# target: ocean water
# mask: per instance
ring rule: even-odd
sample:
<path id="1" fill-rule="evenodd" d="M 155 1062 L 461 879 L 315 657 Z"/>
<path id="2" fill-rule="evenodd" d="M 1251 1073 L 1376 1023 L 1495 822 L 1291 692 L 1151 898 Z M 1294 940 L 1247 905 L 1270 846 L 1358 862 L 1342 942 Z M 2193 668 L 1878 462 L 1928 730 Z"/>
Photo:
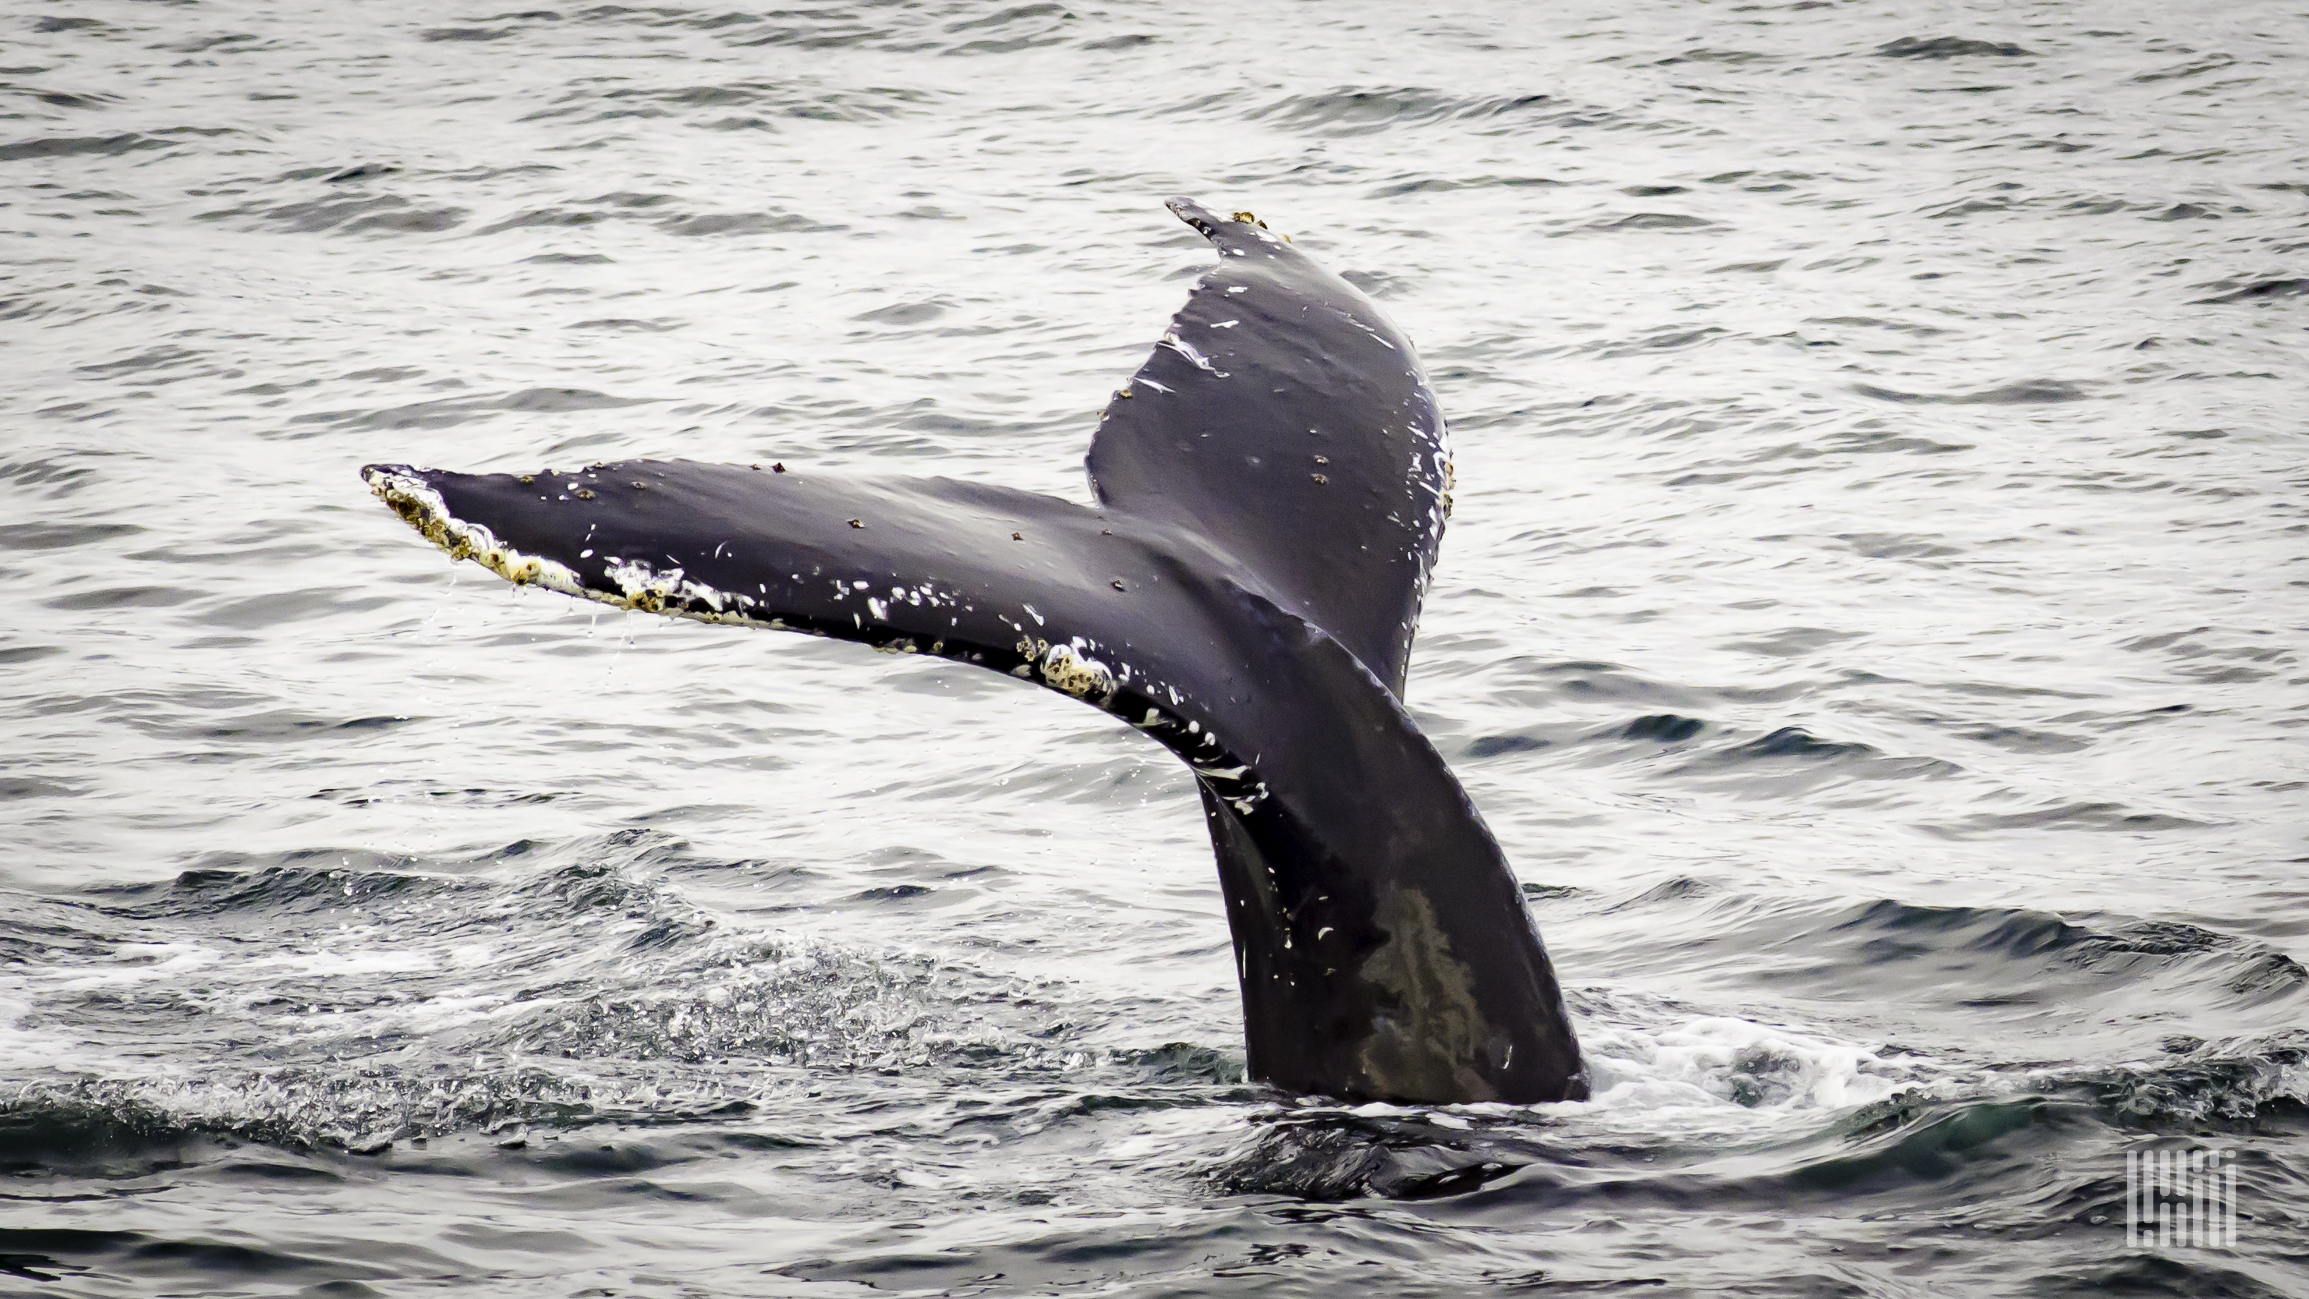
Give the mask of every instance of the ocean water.
<path id="1" fill-rule="evenodd" d="M 2309 8 L 2271 3 L 1239 4 L 389 5 L 75 0 L 0 11 L 0 1174 L 0 1293 L 50 1295 L 1456 1295 L 1518 1292 L 1801 1295 L 2298 1295 L 2309 1291 L 2309 508 Z M 1562 974 L 1598 1087 L 1582 1105 L 1350 1108 L 1245 1082 L 1229 939 L 1189 774 L 1148 740 L 1058 696 L 985 673 L 822 641 L 614 614 L 451 565 L 367 495 L 367 460 L 507 470 L 645 455 L 958 476 L 1086 499 L 1080 459 L 1105 394 L 1133 371 L 1212 254 L 1160 206 L 1174 192 L 1257 213 L 1372 294 L 1420 346 L 1457 443 L 1458 501 L 1413 659 L 1407 699 L 1506 847 Z M 2233 1246 L 2127 1243 L 2127 1153 L 2218 1150 L 2238 1169 Z"/>

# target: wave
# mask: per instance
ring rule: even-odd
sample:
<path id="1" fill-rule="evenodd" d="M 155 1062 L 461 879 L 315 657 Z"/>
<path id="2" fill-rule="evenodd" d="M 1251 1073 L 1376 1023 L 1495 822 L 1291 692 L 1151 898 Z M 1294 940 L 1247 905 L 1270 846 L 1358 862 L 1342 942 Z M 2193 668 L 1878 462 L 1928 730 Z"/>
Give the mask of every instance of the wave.
<path id="1" fill-rule="evenodd" d="M 663 832 L 637 829 L 556 846 L 526 841 L 422 870 L 412 861 L 316 851 L 211 860 L 164 883 L 92 890 L 79 901 L 19 909 L 25 932 L 0 945 L 0 1113 L 0 1146 L 41 1167 L 114 1157 L 165 1160 L 170 1143 L 216 1137 L 303 1149 L 377 1152 L 396 1142 L 508 1128 L 699 1122 L 833 1079 L 884 1079 L 906 1095 L 953 1085 L 1104 1089 L 1073 1102 L 1086 1108 L 1165 1104 L 1242 1087 L 1241 1054 L 1184 1042 L 1149 1048 L 1097 1046 L 1018 981 L 922 953 L 847 945 L 758 926 L 695 906 L 673 882 L 676 874 L 730 869 Z M 205 1058 L 199 1073 L 154 1072 L 107 1046 L 162 1038 Z"/>
<path id="2" fill-rule="evenodd" d="M 457 205 L 424 205 L 395 194 L 338 194 L 284 203 L 263 200 L 200 214 L 198 219 L 212 221 L 234 220 L 242 229 L 270 229 L 285 233 L 384 234 L 427 234 L 447 232 L 465 221 L 471 210 Z"/>
<path id="3" fill-rule="evenodd" d="M 0 144 L 0 163 L 22 160 L 94 156 L 109 157 L 145 150 L 170 147 L 173 141 L 135 132 L 126 132 L 102 137 L 45 137 Z"/>
<path id="4" fill-rule="evenodd" d="M 2068 381 L 2046 379 L 2017 382 L 1974 392 L 1939 394 L 1912 393 L 1886 389 L 1864 384 L 1853 384 L 1854 391 L 1866 396 L 1899 404 L 1988 405 L 2019 405 L 2067 402 L 2090 399 L 2091 394 L 2084 385 Z"/>
<path id="5" fill-rule="evenodd" d="M 1881 57 L 1927 60 L 1939 60 L 1970 57 L 2001 57 L 2005 58 L 2034 57 L 2034 52 L 2010 43 L 1942 36 L 1934 38 L 1903 37 L 1878 47 L 1873 53 Z"/>
<path id="6" fill-rule="evenodd" d="M 1580 108 L 1547 94 L 1472 95 L 1416 86 L 1366 88 L 1345 86 L 1264 99 L 1247 90 L 1218 91 L 1143 110 L 1158 115 L 1216 115 L 1332 137 L 1368 135 L 1395 129 L 1460 124 L 1476 127 L 1479 135 L 1543 125 L 1592 125 L 1618 122 L 1619 118 L 1605 110 Z M 1408 188 L 1384 192 L 1412 192 L 1430 188 L 1453 189 L 1469 186 L 1551 186 L 1560 182 L 1531 178 L 1486 178 L 1466 182 L 1428 181 L 1407 177 Z"/>
<path id="7" fill-rule="evenodd" d="M 1358 134 L 1397 126 L 1429 124 L 1447 121 L 1477 121 L 1524 113 L 1559 101 L 1545 94 L 1502 96 L 1467 96 L 1419 87 L 1375 89 L 1340 88 L 1318 93 L 1289 95 L 1253 108 L 1243 114 L 1246 119 L 1305 129 L 1317 129 L 1334 134 Z"/>
<path id="8" fill-rule="evenodd" d="M 1874 1101 L 1821 1107 L 1823 1120 L 1777 1136 L 1730 1145 L 1651 1129 L 1600 1137 L 1586 1128 L 1588 1113 L 1611 1104 L 1608 1092 L 1589 1106 L 1463 1106 L 1440 1109 L 1274 1107 L 1254 1117 L 1251 1132 L 1205 1176 L 1224 1193 L 1284 1194 L 1314 1200 L 1467 1198 L 1468 1205 L 1594 1203 L 1777 1209 L 1876 1198 L 1896 1205 L 1959 1178 L 1974 1203 L 2035 1202 L 2050 1192 L 2082 1199 L 2081 1218 L 2116 1201 L 2115 1188 L 2061 1169 L 2054 1149 L 2112 1148 L 2139 1127 L 2204 1133 L 2309 1131 L 2309 1035 L 2294 1032 L 2229 1046 L 2183 1063 L 2038 1076 L 2003 1095 L 1983 1094 L 1977 1081 L 1953 1095 L 1946 1087 L 1889 1088 Z M 1790 1053 L 1819 1063 L 1821 1043 L 1789 1043 Z M 1725 1038 L 1767 1039 L 1772 1031 L 1749 1023 Z M 1739 1076 L 1739 1061 L 1774 1057 L 1767 1051 L 1735 1056 L 1731 1076 Z"/>
<path id="9" fill-rule="evenodd" d="M 2215 304 L 2273 300 L 2286 297 L 2309 296 L 2309 278 L 2271 278 L 2252 282 L 2211 297 L 2193 300 L 2192 305 Z M 2210 287 L 2228 288 L 2227 282 Z"/>
<path id="10" fill-rule="evenodd" d="M 2265 1036 L 2208 1044 L 2189 1037 L 2170 1038 L 2165 1047 L 2181 1057 L 2177 1060 L 2086 1069 L 2065 1075 L 2062 1081 L 2087 1089 L 2111 1120 L 2132 1126 L 2231 1129 L 2282 1125 L 2293 1131 L 2309 1131 L 2309 1031 L 2289 1030 Z"/>
<path id="11" fill-rule="evenodd" d="M 1616 1146 L 1584 1140 L 1564 1122 L 1451 1114 L 1368 1115 L 1349 1112 L 1283 1113 L 1261 1120 L 1253 1134 L 1206 1177 L 1226 1194 L 1281 1194 L 1321 1201 L 1373 1198 L 1415 1201 L 1464 1196 L 1467 1206 L 1597 1204 L 1785 1208 L 1874 1195 L 1901 1200 L 1913 1188 L 1965 1172 L 2011 1166 L 2014 1145 L 2038 1145 L 2070 1134 L 2090 1120 L 2082 1104 L 2046 1099 L 1943 1101 L 1900 1097 L 1856 1111 L 1800 1136 L 1736 1150 L 1647 1142 Z M 1984 1191 L 1995 1179 L 1975 1172 L 1973 1182 Z"/>
<path id="12" fill-rule="evenodd" d="M 1604 908 L 1661 933 L 1659 963 L 1692 972 L 1723 971 L 1792 996 L 1836 996 L 1863 976 L 1874 995 L 1891 1003 L 1946 1010 L 2007 1008 L 2034 1015 L 2034 1008 L 2132 1002 L 2142 1023 L 2162 1022 L 2151 1012 L 2220 1015 L 2288 1004 L 2309 989 L 2309 969 L 2270 944 L 2193 924 L 2096 912 L 2057 913 L 2027 908 L 1923 905 L 1887 899 L 1836 904 L 1721 891 L 1700 881 L 1676 879 Z M 1703 912 L 1663 928 L 1664 907 L 1697 907 Z"/>
<path id="13" fill-rule="evenodd" d="M 736 1067 L 677 1068 L 663 1055 L 630 1040 L 616 1059 L 536 1059 L 480 1068 L 455 1053 L 256 1069 L 223 1067 L 196 1076 L 58 1077 L 21 1081 L 0 1090 L 0 1174 L 181 1165 L 188 1142 L 244 1141 L 292 1152 L 372 1156 L 458 1138 L 504 1142 L 513 1150 L 530 1138 L 599 1128 L 656 1129 L 730 1124 L 809 1112 L 840 1129 L 839 1113 L 810 1098 L 840 1090 L 864 1113 L 931 1095 L 978 1097 L 946 1117 L 956 1127 L 997 1120 L 1027 1130 L 1069 1117 L 1118 1110 L 1243 1103 L 1270 1094 L 1246 1085 L 1240 1052 L 1186 1043 L 1144 1048 L 1087 1051 L 1049 1042 L 948 1041 L 933 1062 L 926 1053 L 858 1051 L 854 1026 L 840 1025 L 852 1046 L 847 1059 L 744 1058 L 709 1063 Z M 654 1015 L 612 1025 L 657 1043 L 699 1036 Z M 787 1145 L 827 1144 L 804 1130 L 780 1128 Z M 791 1022 L 775 1029 L 783 1038 L 807 1031 Z"/>

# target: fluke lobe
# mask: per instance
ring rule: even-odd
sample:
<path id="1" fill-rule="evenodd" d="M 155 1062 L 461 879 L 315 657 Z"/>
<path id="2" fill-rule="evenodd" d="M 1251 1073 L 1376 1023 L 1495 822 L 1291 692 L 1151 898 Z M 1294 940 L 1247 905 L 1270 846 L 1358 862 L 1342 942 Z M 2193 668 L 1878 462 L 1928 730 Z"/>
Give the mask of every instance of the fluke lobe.
<path id="1" fill-rule="evenodd" d="M 475 475 L 384 464 L 362 470 L 375 492 L 451 557 L 475 559 L 510 580 L 643 611 L 818 634 L 966 662 L 1042 683 L 1114 714 L 1182 757 L 1197 773 L 1241 978 L 1250 1075 L 1294 1092 L 1401 1102 L 1545 1102 L 1586 1097 L 1588 1085 L 1558 983 L 1504 856 L 1462 789 L 1400 703 L 1412 635 L 1449 506 L 1451 471 L 1443 421 L 1411 345 L 1369 300 L 1245 212 L 1226 219 L 1181 198 L 1168 204 L 1220 253 L 1143 367 L 1106 407 L 1087 457 L 1095 506 L 958 480 L 862 478 L 682 461 L 627 461 L 566 472 Z"/>

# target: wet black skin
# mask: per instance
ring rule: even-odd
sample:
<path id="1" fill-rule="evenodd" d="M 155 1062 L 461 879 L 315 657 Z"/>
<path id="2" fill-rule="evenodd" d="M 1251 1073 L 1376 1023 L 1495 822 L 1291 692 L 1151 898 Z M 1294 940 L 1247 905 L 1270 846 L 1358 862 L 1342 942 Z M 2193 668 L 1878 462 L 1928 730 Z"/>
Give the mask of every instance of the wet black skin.
<path id="1" fill-rule="evenodd" d="M 651 611 L 782 627 L 981 665 L 1064 690 L 1140 728 L 1197 770 L 1242 982 L 1249 1073 L 1289 1092 L 1414 1103 L 1559 1101 L 1588 1095 L 1576 1041 L 1551 965 L 1496 841 L 1400 701 L 1411 638 L 1448 502 L 1441 419 L 1410 345 L 1366 298 L 1264 227 L 1174 200 L 1171 207 L 1221 253 L 1147 363 L 1107 407 L 1088 457 L 1096 505 L 945 479 L 867 479 L 678 461 L 632 461 L 561 473 L 485 476 L 375 464 L 362 471 L 377 491 L 436 542 L 512 576 Z"/>

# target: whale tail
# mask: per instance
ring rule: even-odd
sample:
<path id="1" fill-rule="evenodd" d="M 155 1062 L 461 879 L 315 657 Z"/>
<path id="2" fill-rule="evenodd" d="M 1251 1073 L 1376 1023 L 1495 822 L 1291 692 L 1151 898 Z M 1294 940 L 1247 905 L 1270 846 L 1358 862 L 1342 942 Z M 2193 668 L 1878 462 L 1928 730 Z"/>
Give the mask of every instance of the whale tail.
<path id="1" fill-rule="evenodd" d="M 1245 213 L 1224 219 L 1182 199 L 1170 207 L 1212 240 L 1220 255 L 1147 361 L 1106 407 L 1087 460 L 1097 505 L 947 479 L 868 479 L 681 461 L 627 461 L 561 473 L 475 475 L 383 464 L 362 470 L 373 490 L 437 546 L 516 581 L 646 612 L 812 633 L 965 662 L 1035 681 L 1111 712 L 1184 758 L 1199 780 L 1237 956 L 1251 1076 L 1293 1091 L 1402 1102 L 1553 1101 L 1586 1096 L 1577 1044 L 1552 968 L 1496 841 L 1399 701 L 1411 639 L 1449 505 L 1450 465 L 1443 424 L 1411 346 L 1367 299 Z"/>

